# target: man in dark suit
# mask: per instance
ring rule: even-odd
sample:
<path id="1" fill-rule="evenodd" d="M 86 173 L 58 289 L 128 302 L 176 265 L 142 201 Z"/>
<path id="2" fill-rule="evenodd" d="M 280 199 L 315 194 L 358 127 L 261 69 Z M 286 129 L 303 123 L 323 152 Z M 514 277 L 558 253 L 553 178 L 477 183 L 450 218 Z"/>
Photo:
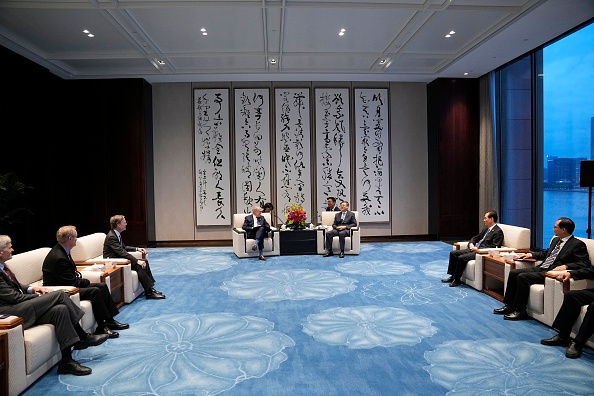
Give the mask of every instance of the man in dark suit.
<path id="1" fill-rule="evenodd" d="M 138 259 L 129 253 L 131 251 L 137 251 L 146 254 L 146 249 L 136 247 L 126 246 L 120 234 L 126 230 L 127 224 L 125 217 L 122 215 L 115 215 L 110 218 L 111 229 L 107 234 L 104 242 L 103 253 L 103 258 L 124 258 L 130 260 L 132 270 L 137 272 L 139 281 L 143 287 L 146 299 L 165 299 L 165 295 L 154 289 L 155 280 L 152 275 L 148 260 L 144 260 Z"/>
<path id="2" fill-rule="evenodd" d="M 328 211 L 338 211 L 342 210 L 336 205 L 336 198 L 334 197 L 328 197 L 327 200 L 327 205 L 328 205 L 325 210 Z"/>
<path id="3" fill-rule="evenodd" d="M 470 239 L 467 249 L 451 250 L 449 257 L 449 263 L 447 272 L 450 276 L 441 280 L 445 283 L 450 283 L 450 287 L 455 287 L 461 285 L 461 278 L 468 263 L 476 258 L 476 250 L 481 249 L 501 247 L 504 239 L 504 233 L 497 224 L 498 216 L 496 211 L 490 210 L 485 214 L 483 219 L 485 227 L 481 232 Z"/>
<path id="4" fill-rule="evenodd" d="M 259 250 L 259 260 L 265 261 L 266 259 L 263 255 L 264 243 L 264 239 L 271 230 L 270 226 L 262 214 L 262 208 L 258 206 L 254 206 L 252 210 L 252 214 L 245 217 L 242 229 L 246 231 L 247 238 L 255 240 L 252 250 L 254 251 Z"/>
<path id="5" fill-rule="evenodd" d="M 357 226 L 357 222 L 354 213 L 348 210 L 349 208 L 349 202 L 343 201 L 340 205 L 341 212 L 335 215 L 334 221 L 332 226 L 332 230 L 326 232 L 326 239 L 325 243 L 326 251 L 323 257 L 328 257 L 333 255 L 332 248 L 332 242 L 334 235 L 339 237 L 340 254 L 339 257 L 344 258 L 345 239 L 350 233 L 350 229 Z"/>
<path id="6" fill-rule="evenodd" d="M 0 314 L 5 314 L 18 316 L 24 319 L 23 329 L 27 329 L 40 324 L 52 324 L 55 329 L 55 335 L 60 346 L 62 356 L 58 366 L 58 374 L 89 375 L 92 370 L 88 367 L 80 365 L 77 361 L 72 358 L 72 349 L 83 349 L 101 344 L 107 339 L 107 335 L 94 335 L 88 334 L 80 327 L 79 320 L 83 317 L 84 313 L 70 298 L 65 292 L 52 290 L 44 287 L 33 287 L 19 283 L 15 276 L 5 263 L 12 258 L 12 246 L 11 239 L 5 235 L 0 235 Z"/>
<path id="7" fill-rule="evenodd" d="M 117 338 L 119 334 L 112 330 L 121 330 L 129 328 L 129 324 L 124 324 L 117 322 L 114 318 L 119 312 L 112 299 L 109 289 L 105 283 L 91 283 L 88 279 L 84 279 L 79 271 L 78 272 L 75 264 L 71 257 L 70 252 L 76 245 L 77 239 L 77 232 L 75 226 L 63 226 L 56 233 L 57 243 L 51 250 L 45 258 L 42 269 L 43 273 L 43 282 L 44 286 L 73 286 L 79 288 L 80 299 L 90 301 L 92 306 L 93 312 L 98 326 L 95 334 L 106 334 L 111 338 Z"/>
<path id="8" fill-rule="evenodd" d="M 544 284 L 545 273 L 550 270 L 560 271 L 585 269 L 591 266 L 586 246 L 583 242 L 576 238 L 572 234 L 575 228 L 574 222 L 568 218 L 559 218 L 554 225 L 554 232 L 555 236 L 552 240 L 549 247 L 546 251 L 529 253 L 517 256 L 517 259 L 530 258 L 544 261 L 535 267 L 512 270 L 508 277 L 503 307 L 492 311 L 496 314 L 503 314 L 505 320 L 518 320 L 527 319 L 526 306 L 528 301 L 530 286 L 534 284 Z"/>
<path id="9" fill-rule="evenodd" d="M 559 333 L 553 337 L 541 340 L 541 344 L 555 346 L 566 346 L 566 357 L 571 358 L 580 358 L 583 346 L 594 334 L 594 289 L 586 289 L 584 290 L 571 290 L 564 295 L 563 303 L 552 325 Z M 568 283 L 571 278 L 576 279 L 594 279 L 594 269 L 591 265 L 589 268 L 575 270 L 566 272 L 557 276 L 557 280 Z M 579 316 L 583 305 L 588 305 L 587 311 L 576 336 L 573 340 L 570 337 L 573 326 L 576 320 Z"/>

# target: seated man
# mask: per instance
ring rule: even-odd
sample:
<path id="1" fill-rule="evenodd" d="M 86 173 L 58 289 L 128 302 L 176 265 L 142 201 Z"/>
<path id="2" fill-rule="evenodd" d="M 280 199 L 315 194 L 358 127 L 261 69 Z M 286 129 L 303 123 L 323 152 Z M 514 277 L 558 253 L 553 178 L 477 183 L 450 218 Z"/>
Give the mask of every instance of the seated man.
<path id="1" fill-rule="evenodd" d="M 42 287 L 32 287 L 28 285 L 20 284 L 5 263 L 12 258 L 12 246 L 11 239 L 5 235 L 0 235 L 0 314 L 5 314 L 18 316 L 24 319 L 23 329 L 27 329 L 40 324 L 52 324 L 55 329 L 55 334 L 61 350 L 61 359 L 58 366 L 58 374 L 88 375 L 92 372 L 91 368 L 81 365 L 72 358 L 72 349 L 83 349 L 103 343 L 109 337 L 105 335 L 92 335 L 85 332 L 79 324 L 79 320 L 83 317 L 84 313 L 70 298 L 64 291 L 55 291 Z"/>
<path id="2" fill-rule="evenodd" d="M 344 259 L 345 239 L 350 233 L 350 229 L 357 226 L 357 222 L 354 213 L 348 210 L 350 204 L 346 201 L 342 201 L 340 205 L 341 212 L 336 214 L 334 220 L 331 231 L 326 232 L 326 238 L 325 245 L 326 251 L 323 257 L 328 257 L 333 255 L 332 248 L 332 242 L 334 235 L 339 237 L 340 254 L 339 257 Z"/>
<path id="3" fill-rule="evenodd" d="M 486 213 L 483 220 L 485 227 L 481 232 L 470 239 L 467 249 L 451 250 L 449 257 L 449 263 L 447 273 L 451 276 L 441 280 L 445 283 L 450 283 L 450 287 L 455 287 L 461 285 L 461 278 L 469 261 L 474 260 L 478 249 L 501 247 L 504 239 L 504 233 L 497 224 L 498 216 L 496 211 L 492 210 Z"/>
<path id="4" fill-rule="evenodd" d="M 327 205 L 328 205 L 325 210 L 328 211 L 338 211 L 342 210 L 336 205 L 336 198 L 334 197 L 328 197 L 327 200 Z"/>
<path id="5" fill-rule="evenodd" d="M 129 324 L 124 324 L 117 322 L 114 318 L 119 312 L 112 299 L 109 289 L 105 283 L 92 283 L 87 279 L 82 278 L 81 274 L 77 270 L 76 266 L 70 255 L 70 251 L 76 246 L 77 238 L 77 232 L 75 226 L 63 226 L 57 232 L 56 237 L 58 242 L 51 250 L 46 257 L 43 264 L 43 282 L 44 286 L 73 286 L 79 288 L 80 299 L 91 301 L 93 312 L 98 325 L 95 334 L 106 334 L 111 338 L 117 338 L 119 334 L 112 330 L 121 330 L 129 328 Z"/>
<path id="6" fill-rule="evenodd" d="M 566 346 L 566 357 L 571 358 L 577 358 L 581 356 L 583 346 L 594 333 L 594 289 L 588 289 L 584 290 L 571 290 L 564 295 L 563 303 L 552 325 L 559 333 L 553 337 L 541 340 L 542 345 L 562 346 Z M 594 269 L 591 265 L 589 268 L 565 272 L 561 275 L 557 276 L 557 279 L 563 282 L 568 282 L 570 278 L 579 279 L 594 279 Z M 588 305 L 587 312 L 576 336 L 573 340 L 570 339 L 571 331 L 576 320 L 579 316 L 583 305 Z"/>
<path id="7" fill-rule="evenodd" d="M 527 319 L 526 307 L 529 297 L 530 286 L 534 284 L 545 284 L 545 273 L 550 270 L 558 271 L 586 269 L 591 266 L 586 246 L 583 242 L 572 235 L 575 228 L 574 222 L 568 218 L 559 218 L 556 222 L 553 230 L 555 235 L 546 251 L 523 254 L 516 257 L 517 259 L 532 258 L 539 260 L 545 260 L 539 265 L 534 267 L 512 270 L 508 277 L 505 295 L 503 300 L 504 306 L 493 311 L 494 314 L 503 314 L 505 320 L 518 320 Z"/>
<path id="8" fill-rule="evenodd" d="M 258 206 L 254 206 L 252 210 L 252 214 L 245 217 L 242 228 L 246 233 L 248 239 L 256 239 L 252 247 L 252 251 L 259 250 L 259 259 L 265 261 L 266 259 L 263 255 L 264 243 L 264 239 L 271 230 L 270 226 L 262 214 L 262 208 Z"/>
<path id="9" fill-rule="evenodd" d="M 143 287 L 146 299 L 165 299 L 165 295 L 154 289 L 155 280 L 152 275 L 148 261 L 138 259 L 129 253 L 129 251 L 138 251 L 146 255 L 146 250 L 142 248 L 133 247 L 125 245 L 122 238 L 121 233 L 126 230 L 127 224 L 125 217 L 122 215 L 115 215 L 110 218 L 110 223 L 111 229 L 107 234 L 104 242 L 103 253 L 103 258 L 124 258 L 130 260 L 132 270 L 137 272 L 139 281 Z"/>

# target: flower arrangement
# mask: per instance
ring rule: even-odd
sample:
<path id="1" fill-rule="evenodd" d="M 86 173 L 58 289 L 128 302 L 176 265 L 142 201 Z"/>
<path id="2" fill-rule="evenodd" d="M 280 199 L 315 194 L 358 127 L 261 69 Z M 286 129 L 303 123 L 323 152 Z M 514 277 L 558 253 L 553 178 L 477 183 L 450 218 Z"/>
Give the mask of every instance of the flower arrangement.
<path id="1" fill-rule="evenodd" d="M 296 203 L 292 203 L 289 207 L 287 207 L 285 212 L 287 220 L 287 227 L 295 229 L 300 229 L 305 228 L 305 221 L 307 216 L 305 211 L 302 206 Z"/>

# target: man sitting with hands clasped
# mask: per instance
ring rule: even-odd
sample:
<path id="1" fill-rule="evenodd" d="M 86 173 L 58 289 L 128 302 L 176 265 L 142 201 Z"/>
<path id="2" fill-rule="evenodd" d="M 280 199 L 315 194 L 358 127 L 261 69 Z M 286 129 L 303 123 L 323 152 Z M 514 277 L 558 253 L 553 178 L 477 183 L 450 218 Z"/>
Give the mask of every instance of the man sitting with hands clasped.
<path id="1" fill-rule="evenodd" d="M 528 318 L 526 311 L 531 285 L 536 284 L 544 284 L 546 272 L 552 270 L 558 271 L 586 269 L 591 265 L 585 243 L 571 235 L 576 227 L 571 219 L 563 217 L 556 221 L 553 229 L 555 237 L 551 241 L 549 248 L 545 251 L 521 254 L 516 257 L 517 260 L 528 258 L 533 258 L 537 260 L 544 260 L 541 264 L 529 268 L 515 269 L 510 272 L 507 282 L 506 292 L 503 300 L 504 306 L 493 311 L 494 314 L 503 314 L 505 320 L 520 320 Z"/>
<path id="2" fill-rule="evenodd" d="M 245 217 L 242 229 L 247 232 L 247 237 L 255 240 L 252 250 L 254 251 L 258 250 L 259 254 L 259 260 L 265 261 L 266 259 L 263 254 L 264 246 L 264 239 L 272 229 L 262 214 L 262 208 L 258 206 L 254 206 L 252 210 L 252 214 Z"/>

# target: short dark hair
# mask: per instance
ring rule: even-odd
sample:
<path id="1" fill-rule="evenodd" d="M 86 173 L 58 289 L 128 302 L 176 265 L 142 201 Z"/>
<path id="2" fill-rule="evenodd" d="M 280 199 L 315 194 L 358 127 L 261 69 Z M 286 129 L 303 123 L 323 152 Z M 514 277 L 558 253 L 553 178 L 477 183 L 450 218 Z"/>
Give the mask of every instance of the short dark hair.
<path id="1" fill-rule="evenodd" d="M 327 199 L 332 200 L 335 204 L 336 202 L 336 198 L 332 196 L 328 196 Z"/>
<path id="2" fill-rule="evenodd" d="M 262 208 L 263 208 L 264 212 L 267 208 L 270 208 L 271 211 L 274 210 L 274 207 L 272 203 L 268 202 L 264 204 Z"/>
<path id="3" fill-rule="evenodd" d="M 558 219 L 559 223 L 559 228 L 564 229 L 570 234 L 572 234 L 575 229 L 575 224 L 570 218 L 564 217 L 562 217 Z"/>
<path id="4" fill-rule="evenodd" d="M 494 210 L 489 210 L 487 213 L 487 217 L 493 219 L 494 222 L 496 223 L 498 220 L 498 215 L 496 211 Z"/>

